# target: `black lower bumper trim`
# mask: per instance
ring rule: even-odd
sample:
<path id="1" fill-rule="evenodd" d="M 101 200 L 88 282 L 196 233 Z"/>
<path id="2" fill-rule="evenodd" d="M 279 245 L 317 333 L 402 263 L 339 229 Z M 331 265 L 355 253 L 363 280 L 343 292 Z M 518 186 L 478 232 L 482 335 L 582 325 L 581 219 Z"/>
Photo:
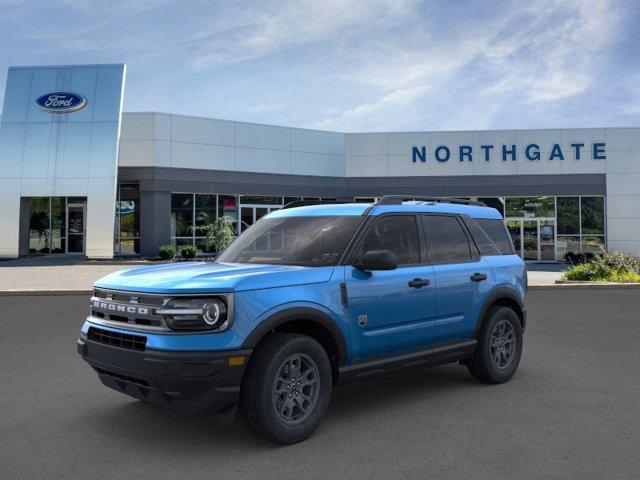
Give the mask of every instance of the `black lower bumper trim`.
<path id="1" fill-rule="evenodd" d="M 83 336 L 77 342 L 78 352 L 95 370 L 103 384 L 115 390 L 154 404 L 196 411 L 208 410 L 214 413 L 221 413 L 233 406 L 237 402 L 244 370 L 252 351 L 248 349 L 205 352 L 169 351 L 148 350 L 140 351 L 111 346 L 92 341 Z M 229 357 L 245 357 L 244 364 L 229 366 Z"/>

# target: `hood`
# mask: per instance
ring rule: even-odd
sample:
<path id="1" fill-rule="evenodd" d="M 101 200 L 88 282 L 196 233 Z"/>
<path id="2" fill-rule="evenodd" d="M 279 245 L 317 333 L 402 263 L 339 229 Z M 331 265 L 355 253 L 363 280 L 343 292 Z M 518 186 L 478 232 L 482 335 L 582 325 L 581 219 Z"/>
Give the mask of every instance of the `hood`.
<path id="1" fill-rule="evenodd" d="M 181 263 L 164 264 L 118 271 L 96 281 L 94 286 L 100 288 L 151 293 L 210 293 L 239 291 L 282 287 L 327 282 L 330 278 L 334 267 L 309 267 L 274 265 L 217 263 L 209 262 L 179 262 Z"/>

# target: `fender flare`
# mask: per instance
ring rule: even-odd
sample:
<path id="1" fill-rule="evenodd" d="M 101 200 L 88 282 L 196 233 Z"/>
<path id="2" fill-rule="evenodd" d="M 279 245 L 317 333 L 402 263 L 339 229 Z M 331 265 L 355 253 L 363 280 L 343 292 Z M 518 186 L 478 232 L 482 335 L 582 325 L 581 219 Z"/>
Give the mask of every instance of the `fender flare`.
<path id="1" fill-rule="evenodd" d="M 348 356 L 347 345 L 343 332 L 332 318 L 324 312 L 313 308 L 305 307 L 292 307 L 277 312 L 272 315 L 263 321 L 247 336 L 242 345 L 242 348 L 255 348 L 259 342 L 267 333 L 280 325 L 290 321 L 301 320 L 307 320 L 315 323 L 326 329 L 335 341 L 337 351 L 341 364 L 346 361 Z"/>
<path id="2" fill-rule="evenodd" d="M 490 307 L 496 302 L 502 299 L 508 299 L 514 302 L 518 305 L 520 312 L 516 312 L 520 318 L 523 330 L 526 328 L 526 310 L 523 299 L 513 287 L 503 285 L 499 285 L 490 294 L 485 301 L 476 321 L 476 326 L 474 330 L 474 336 L 477 336 L 483 321 Z"/>

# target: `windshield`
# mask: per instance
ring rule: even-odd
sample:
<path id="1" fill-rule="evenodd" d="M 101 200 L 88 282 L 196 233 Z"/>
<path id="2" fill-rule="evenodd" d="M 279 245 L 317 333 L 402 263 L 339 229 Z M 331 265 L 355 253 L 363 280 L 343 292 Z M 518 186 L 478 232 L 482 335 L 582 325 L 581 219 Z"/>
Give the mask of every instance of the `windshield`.
<path id="1" fill-rule="evenodd" d="M 236 263 L 294 265 L 315 267 L 336 265 L 347 245 L 364 217 L 358 216 L 321 216 L 305 217 L 294 216 L 290 217 L 263 218 L 244 232 L 215 260 L 220 263 Z"/>

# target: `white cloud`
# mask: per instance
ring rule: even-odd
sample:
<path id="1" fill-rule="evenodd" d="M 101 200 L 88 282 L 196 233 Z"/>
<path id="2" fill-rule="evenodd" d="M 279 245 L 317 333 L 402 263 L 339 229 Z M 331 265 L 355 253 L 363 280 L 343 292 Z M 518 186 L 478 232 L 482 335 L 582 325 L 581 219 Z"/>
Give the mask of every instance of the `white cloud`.
<path id="1" fill-rule="evenodd" d="M 617 0 L 534 0 L 512 4 L 445 2 L 437 0 L 280 0 L 181 2 L 169 0 L 135 0 L 127 2 L 88 0 L 58 0 L 69 8 L 69 25 L 49 22 L 14 31 L 18 42 L 34 43 L 47 59 L 53 53 L 65 59 L 125 60 L 130 66 L 128 92 L 137 91 L 135 99 L 162 98 L 162 107 L 182 111 L 187 105 L 195 115 L 216 115 L 218 111 L 230 112 L 228 116 L 250 120 L 351 131 L 366 130 L 460 128 L 486 128 L 524 117 L 518 113 L 533 112 L 589 94 L 602 75 L 598 67 L 619 35 L 623 35 L 624 5 Z M 40 12 L 44 5 L 20 1 L 20 8 L 4 10 Z M 163 94 L 171 90 L 182 99 L 172 106 Z M 134 86 L 136 71 L 144 80 L 150 84 Z M 0 31 L 11 26 L 0 21 Z M 14 0 L 0 0 L 2 6 Z"/>
<path id="2" fill-rule="evenodd" d="M 313 124 L 313 128 L 326 129 L 333 129 L 339 124 L 349 124 L 354 121 L 357 122 L 362 118 L 383 115 L 390 110 L 408 106 L 413 101 L 425 93 L 428 88 L 427 86 L 419 86 L 411 88 L 401 88 L 391 92 L 374 102 L 362 104 L 354 108 L 341 113 L 337 118 L 332 118 L 317 122 Z"/>
<path id="3" fill-rule="evenodd" d="M 621 10 L 610 0 L 570 1 L 540 0 L 502 10 L 495 18 L 478 23 L 473 18 L 458 26 L 457 31 L 464 32 L 431 46 L 426 42 L 418 48 L 408 51 L 402 40 L 388 47 L 383 61 L 372 60 L 357 73 L 358 80 L 370 87 L 374 98 L 316 123 L 325 127 L 350 130 L 372 125 L 369 117 L 373 111 L 387 113 L 376 123 L 382 127 L 387 118 L 397 118 L 406 112 L 406 97 L 394 93 L 405 91 L 421 92 L 411 98 L 420 98 L 421 107 L 428 114 L 430 102 L 441 108 L 443 98 L 449 98 L 451 107 L 444 121 L 446 125 L 460 124 L 457 128 L 488 128 L 493 117 L 486 112 L 497 113 L 501 104 L 518 102 L 523 109 L 528 104 L 537 106 L 569 98 L 587 91 L 593 82 L 595 58 L 613 42 L 622 14 Z M 454 90 L 465 84 L 476 93 L 471 105 L 457 105 Z M 478 114 L 474 116 L 467 113 L 474 105 Z M 457 110 L 464 111 L 456 123 Z M 436 29 L 438 24 L 430 24 L 429 29 Z M 429 37 L 429 31 L 417 34 Z"/>
<path id="4" fill-rule="evenodd" d="M 285 0 L 270 3 L 255 9 L 235 11 L 233 17 L 198 32 L 195 37 L 205 52 L 198 54 L 193 63 L 199 68 L 216 66 L 243 61 L 260 57 L 285 49 L 300 45 L 305 45 L 323 41 L 332 43 L 337 35 L 348 35 L 349 30 L 364 27 L 382 17 L 390 17 L 402 15 L 408 7 L 408 2 L 389 0 L 322 0 Z"/>
<path id="5" fill-rule="evenodd" d="M 593 67 L 593 57 L 609 44 L 615 35 L 616 25 L 620 20 L 620 11 L 608 0 L 584 1 L 580 0 L 559 2 L 544 0 L 536 3 L 537 11 L 528 17 L 528 22 L 517 30 L 491 43 L 485 55 L 492 63 L 497 77 L 501 79 L 487 89 L 494 94 L 511 95 L 518 94 L 532 102 L 551 102 L 584 92 L 590 86 Z"/>

